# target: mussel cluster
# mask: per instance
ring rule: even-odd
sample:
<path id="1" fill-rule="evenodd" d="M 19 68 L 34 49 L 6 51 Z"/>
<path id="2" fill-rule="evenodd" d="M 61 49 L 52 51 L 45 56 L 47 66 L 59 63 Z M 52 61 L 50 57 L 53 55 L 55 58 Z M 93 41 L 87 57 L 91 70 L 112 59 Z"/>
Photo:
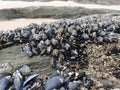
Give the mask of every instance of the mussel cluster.
<path id="1" fill-rule="evenodd" d="M 51 74 L 49 77 L 43 78 L 38 78 L 39 74 L 33 73 L 32 73 L 30 68 L 28 67 L 30 66 L 25 65 L 20 68 L 16 70 L 14 70 L 13 66 L 9 63 L 5 63 L 1 65 L 0 72 L 0 90 L 51 90 L 55 89 L 60 90 L 78 90 L 82 87 L 87 88 L 85 89 L 89 89 L 93 84 L 93 81 L 91 80 L 89 75 L 85 75 L 87 74 L 84 72 L 78 73 L 77 71 L 73 71 L 69 69 L 69 65 L 65 66 L 63 67 L 65 68 L 59 69 Z"/>
<path id="2" fill-rule="evenodd" d="M 88 16 L 79 18 L 75 20 L 62 20 L 57 22 L 46 24 L 47 23 L 43 23 L 40 25 L 34 24 L 34 23 L 29 25 L 26 27 L 22 28 L 18 28 L 14 30 L 9 30 L 8 32 L 2 31 L 0 33 L 0 47 L 2 48 L 21 43 L 24 44 L 22 48 L 23 51 L 30 57 L 34 55 L 46 55 L 51 57 L 51 61 L 50 62 L 52 66 L 58 70 L 62 70 L 63 72 L 63 67 L 66 65 L 68 65 L 70 70 L 72 70 L 75 72 L 74 70 L 78 69 L 83 68 L 83 67 L 88 68 L 87 52 L 86 49 L 88 44 L 99 44 L 114 43 L 118 43 L 120 38 L 120 16 L 114 15 L 109 15 L 107 16 Z M 55 88 L 56 88 L 56 85 L 52 83 L 49 83 L 55 80 L 55 83 L 61 86 L 63 84 L 64 80 L 62 76 L 58 76 L 51 79 L 46 83 L 46 87 L 48 82 L 48 87 L 49 87 L 49 84 Z M 69 81 L 70 79 L 69 77 L 68 81 L 72 83 L 67 84 L 73 85 L 74 85 L 75 75 L 76 74 L 72 74 L 72 81 Z M 80 85 L 82 80 L 81 81 L 80 77 L 76 83 Z M 54 89 L 50 87 L 51 88 L 44 89 L 46 90 L 50 90 Z M 19 74 L 19 72 L 17 70 L 15 73 Z M 76 89 L 67 89 L 70 90 L 78 90 Z M 59 77 L 60 81 L 58 79 Z M 66 76 L 67 77 L 70 75 Z"/>
<path id="3" fill-rule="evenodd" d="M 31 24 L 28 26 L 24 28 L 18 28 L 14 30 L 10 30 L 10 31 L 4 33 L 2 30 L 0 33 L 0 48 L 5 47 L 16 44 L 23 43 L 25 44 L 22 49 L 28 56 L 39 55 L 37 54 L 51 56 L 51 65 L 56 68 L 57 64 L 64 64 L 64 61 L 69 61 L 71 62 L 71 66 L 76 67 L 76 66 L 74 65 L 79 64 L 81 67 L 83 63 L 85 67 L 88 63 L 87 58 L 86 59 L 87 55 L 86 49 L 88 44 L 100 44 L 109 43 L 118 42 L 118 39 L 120 31 L 120 16 L 108 16 L 104 17 L 92 16 L 85 16 L 87 17 L 82 17 L 75 20 L 62 20 L 58 22 L 50 23 L 48 24 L 44 23 L 40 25 L 35 24 Z"/>

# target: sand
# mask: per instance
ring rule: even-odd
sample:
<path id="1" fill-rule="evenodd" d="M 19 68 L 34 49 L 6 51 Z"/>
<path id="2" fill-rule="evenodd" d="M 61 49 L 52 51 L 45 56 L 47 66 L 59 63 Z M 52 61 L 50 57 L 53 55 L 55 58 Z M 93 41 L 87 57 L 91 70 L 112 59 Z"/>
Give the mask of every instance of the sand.
<path id="1" fill-rule="evenodd" d="M 0 1 L 0 9 L 4 9 L 17 8 L 22 8 L 32 6 L 48 6 L 61 7 L 65 6 L 68 7 L 80 7 L 95 9 L 103 9 L 116 10 L 120 11 L 120 5 L 111 5 L 109 6 L 105 5 L 89 4 L 80 4 L 75 2 L 69 1 L 59 1 L 43 2 L 37 2 L 39 1 L 32 2 L 16 1 Z M 42 22 L 53 22 L 57 20 L 58 19 L 48 19 L 50 18 L 46 19 L 42 19 L 41 18 L 37 19 L 21 19 L 6 21 L 0 21 L 0 30 L 10 30 L 18 27 L 22 27 L 26 26 L 31 23 L 36 23 L 40 24 Z"/>
<path id="2" fill-rule="evenodd" d="M 23 27 L 29 25 L 30 23 L 34 23 L 41 24 L 43 22 L 48 23 L 57 21 L 59 19 L 54 19 L 46 18 L 48 19 L 43 18 L 39 18 L 37 19 L 20 19 L 5 21 L 0 21 L 0 30 L 10 30 L 14 29 L 18 27 Z"/>
<path id="3" fill-rule="evenodd" d="M 87 8 L 91 9 L 89 8 L 94 9 L 103 9 L 116 10 L 120 11 L 120 5 L 105 5 L 91 4 L 82 4 L 71 1 L 58 1 L 44 2 L 37 2 L 39 1 L 31 2 L 17 1 L 0 1 L 0 9 L 4 9 L 15 8 L 22 8 L 32 6 L 47 6 L 62 7 L 64 6 L 69 7 L 82 7 Z"/>

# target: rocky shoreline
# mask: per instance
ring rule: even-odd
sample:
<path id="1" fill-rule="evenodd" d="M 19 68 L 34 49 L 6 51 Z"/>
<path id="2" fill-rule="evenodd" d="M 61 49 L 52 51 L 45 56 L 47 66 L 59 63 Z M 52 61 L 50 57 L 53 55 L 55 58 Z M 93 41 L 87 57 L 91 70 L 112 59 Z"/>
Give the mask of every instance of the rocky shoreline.
<path id="1" fill-rule="evenodd" d="M 110 10 L 96 9 L 89 9 L 78 7 L 26 7 L 28 8 L 24 8 L 10 9 L 4 9 L 0 10 L 0 20 L 8 20 L 12 19 L 27 18 L 53 18 L 60 19 L 64 18 L 68 19 L 73 18 L 71 19 L 75 18 L 78 18 L 82 16 L 97 14 L 101 14 L 116 13 L 120 13 L 119 11 Z"/>

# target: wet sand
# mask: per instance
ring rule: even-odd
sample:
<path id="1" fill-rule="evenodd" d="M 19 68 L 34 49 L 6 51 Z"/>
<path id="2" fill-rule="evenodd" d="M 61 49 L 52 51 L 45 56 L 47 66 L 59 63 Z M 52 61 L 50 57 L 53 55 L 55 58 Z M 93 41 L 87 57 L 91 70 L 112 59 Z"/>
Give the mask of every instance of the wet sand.
<path id="1" fill-rule="evenodd" d="M 39 6 L 47 6 L 62 7 L 82 7 L 92 9 L 102 9 L 115 10 L 120 11 L 120 5 L 105 5 L 91 4 L 82 4 L 71 1 L 58 1 L 44 2 L 37 2 L 39 1 L 31 2 L 17 1 L 0 1 L 0 9 L 4 9 L 17 8 L 23 8 L 33 6 L 37 7 L 37 6 L 41 7 Z"/>
<path id="2" fill-rule="evenodd" d="M 43 18 L 39 18 L 37 19 L 20 19 L 12 20 L 6 21 L 8 20 L 4 21 L 0 21 L 0 30 L 12 30 L 19 27 L 23 27 L 29 25 L 30 23 L 34 23 L 41 24 L 43 22 L 48 23 L 57 21 L 59 19 L 53 19 L 47 18 L 49 19 L 45 18 L 47 19 Z"/>

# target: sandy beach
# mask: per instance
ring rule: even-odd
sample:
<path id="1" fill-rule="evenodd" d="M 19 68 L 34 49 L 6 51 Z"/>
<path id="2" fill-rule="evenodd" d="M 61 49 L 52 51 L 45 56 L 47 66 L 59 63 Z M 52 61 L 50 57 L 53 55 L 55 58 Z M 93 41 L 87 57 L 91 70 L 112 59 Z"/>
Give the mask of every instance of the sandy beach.
<path id="1" fill-rule="evenodd" d="M 40 6 L 38 7 L 43 6 L 49 6 L 60 7 L 64 7 L 62 6 L 67 7 L 82 7 L 92 9 L 102 9 L 115 10 L 120 11 L 120 5 L 105 5 L 91 4 L 82 4 L 71 1 L 57 1 L 43 2 L 37 2 L 39 1 L 31 2 L 17 1 L 0 1 L 0 9 L 4 9 L 17 8 L 23 8 L 33 6 L 37 6 L 35 7 Z"/>
<path id="2" fill-rule="evenodd" d="M 54 22 L 58 20 L 59 19 L 51 19 L 47 18 L 49 19 L 41 18 L 37 18 L 39 19 L 20 19 L 5 21 L 0 21 L 0 30 L 10 30 L 14 29 L 18 27 L 23 27 L 29 25 L 30 23 L 34 23 L 41 24 L 43 22 L 47 23 L 52 22 Z"/>
<path id="3" fill-rule="evenodd" d="M 32 2 L 16 1 L 0 1 L 0 9 L 4 9 L 17 8 L 23 8 L 33 6 L 37 7 L 44 6 L 49 6 L 60 7 L 64 7 L 62 6 L 67 7 L 81 7 L 93 9 L 103 9 L 116 10 L 120 11 L 120 5 L 111 5 L 109 6 L 105 5 L 89 4 L 80 4 L 75 2 L 69 1 L 59 1 L 43 2 L 37 2 L 39 1 Z M 39 18 L 37 19 L 20 19 L 14 20 L 4 21 L 0 21 L 0 30 L 4 30 L 13 29 L 18 27 L 22 27 L 26 26 L 31 23 L 35 23 L 40 24 L 42 22 L 53 22 L 57 20 L 58 19 L 52 19 L 48 18 L 48 19 Z"/>

